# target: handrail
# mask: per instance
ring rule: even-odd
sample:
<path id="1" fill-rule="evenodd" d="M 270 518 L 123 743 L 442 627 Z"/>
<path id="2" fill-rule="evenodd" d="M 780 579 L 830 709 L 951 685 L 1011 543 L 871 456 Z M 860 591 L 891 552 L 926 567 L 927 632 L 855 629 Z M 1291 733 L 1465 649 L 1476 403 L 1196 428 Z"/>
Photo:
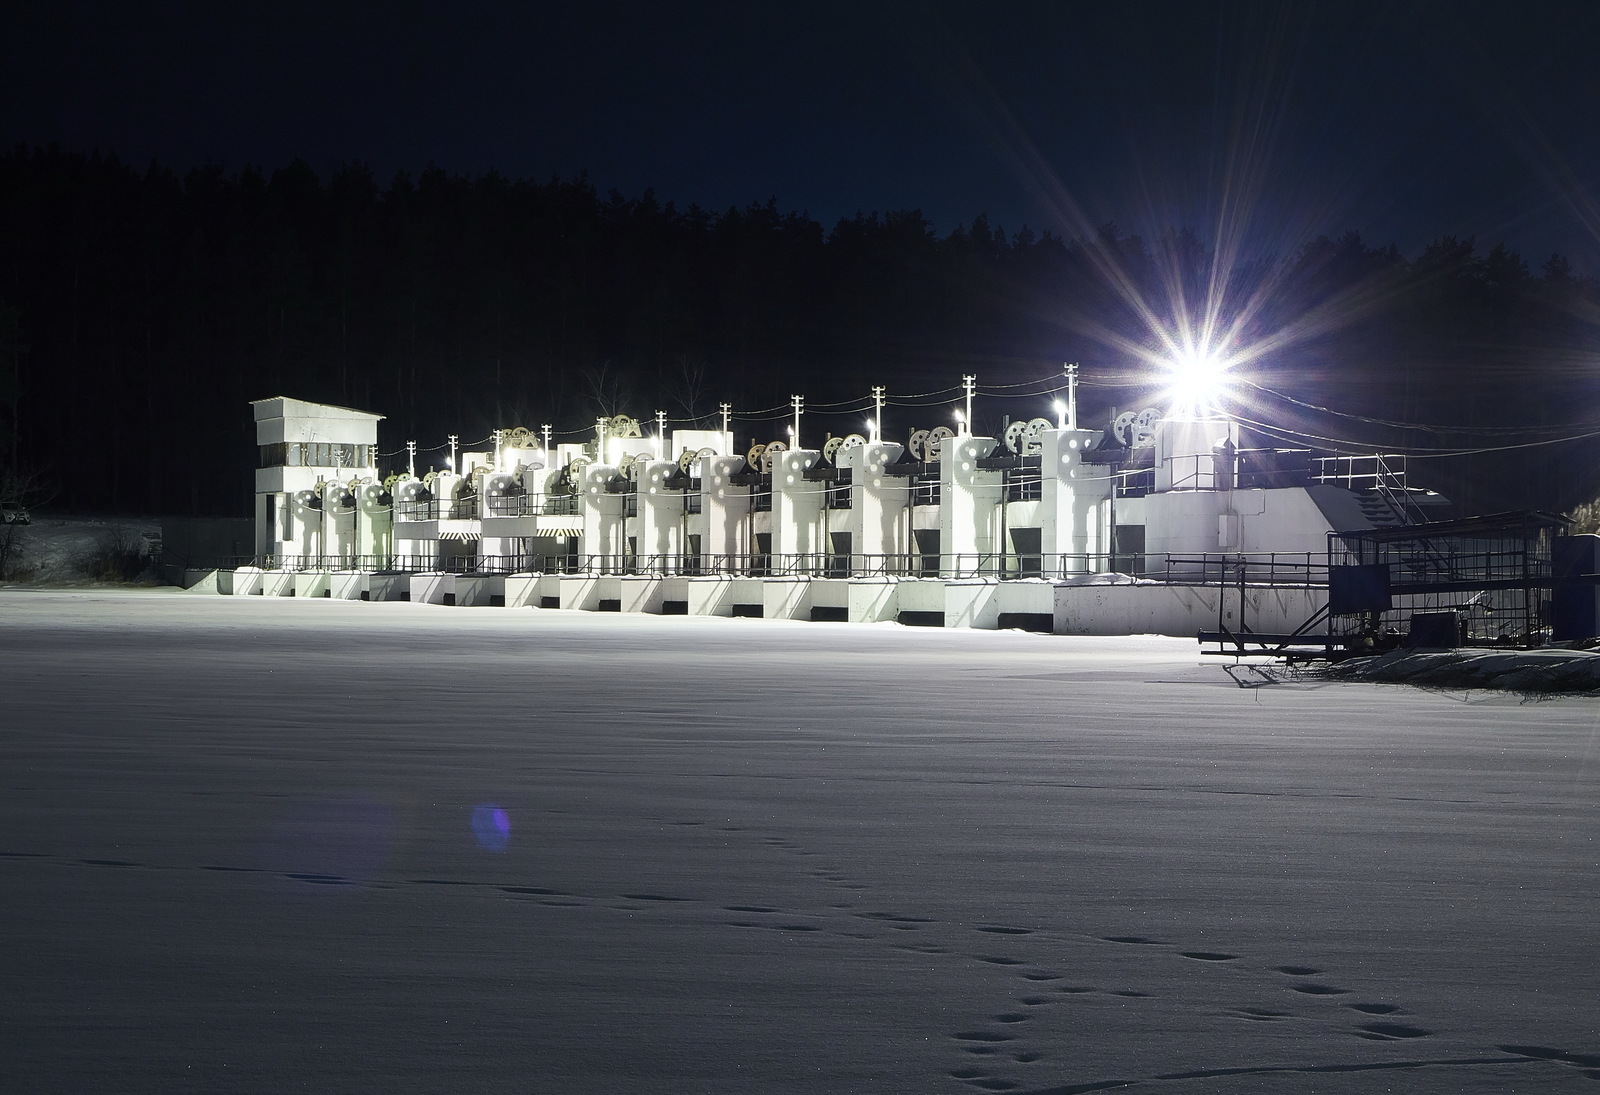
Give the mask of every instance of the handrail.
<path id="1" fill-rule="evenodd" d="M 1067 553 L 891 553 L 879 554 L 818 552 L 781 554 L 587 554 L 555 555 L 528 553 L 509 555 L 444 557 L 435 554 L 349 555 L 315 556 L 277 555 L 234 558 L 235 566 L 249 565 L 271 570 L 310 571 L 352 570 L 497 574 L 513 573 L 671 577 L 915 578 L 1072 581 L 1099 575 L 1114 581 L 1152 580 L 1179 585 L 1207 585 L 1221 581 L 1271 587 L 1324 588 L 1328 579 L 1326 556 L 1309 552 L 1127 555 Z"/>
<path id="2" fill-rule="evenodd" d="M 453 520 L 469 520 L 479 518 L 478 495 L 469 494 L 453 499 L 411 499 L 397 500 L 394 504 L 394 515 L 396 520 L 421 521 Z"/>

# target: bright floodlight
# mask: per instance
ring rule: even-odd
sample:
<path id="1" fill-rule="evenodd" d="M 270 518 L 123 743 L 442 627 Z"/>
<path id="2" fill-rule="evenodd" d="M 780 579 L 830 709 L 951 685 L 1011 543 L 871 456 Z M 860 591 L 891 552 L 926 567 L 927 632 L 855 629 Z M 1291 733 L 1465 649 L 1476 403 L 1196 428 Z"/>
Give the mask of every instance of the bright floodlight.
<path id="1" fill-rule="evenodd" d="M 1167 384 L 1165 392 L 1171 406 L 1171 412 L 1178 414 L 1198 414 L 1217 410 L 1217 400 L 1228 391 L 1227 363 L 1213 355 L 1198 351 L 1190 351 L 1176 357 L 1167 364 Z"/>

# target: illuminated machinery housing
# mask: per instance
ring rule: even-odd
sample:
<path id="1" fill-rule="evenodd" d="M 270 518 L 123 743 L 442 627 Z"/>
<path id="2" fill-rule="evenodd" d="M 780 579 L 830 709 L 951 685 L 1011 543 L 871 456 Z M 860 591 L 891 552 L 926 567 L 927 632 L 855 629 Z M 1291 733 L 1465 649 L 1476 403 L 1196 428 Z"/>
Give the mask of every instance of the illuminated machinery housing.
<path id="1" fill-rule="evenodd" d="M 255 546 L 259 564 L 243 584 L 268 587 L 267 592 L 307 596 L 328 595 L 334 572 L 356 572 L 390 553 L 391 513 L 376 471 L 376 432 L 382 416 L 357 410 L 281 397 L 252 402 L 260 459 L 255 476 Z"/>
<path id="2" fill-rule="evenodd" d="M 274 399 L 255 405 L 264 434 L 327 437 L 316 444 L 353 444 L 360 469 L 272 466 L 256 511 L 263 558 L 234 592 L 346 596 L 456 604 L 1001 627 L 1084 634 L 1151 633 L 1186 635 L 1217 627 L 1279 632 L 1300 625 L 1326 602 L 1328 534 L 1409 524 L 1444 500 L 1408 487 L 1393 460 L 1242 447 L 1237 424 L 1217 414 L 1112 413 L 1100 430 L 1039 418 L 1008 423 L 997 439 L 939 428 L 913 430 L 904 443 L 851 434 L 808 448 L 789 437 L 737 450 L 723 431 L 679 430 L 647 437 L 627 415 L 599 420 L 591 438 L 546 448 L 527 430 L 498 430 L 492 450 L 462 452 L 452 468 L 378 478 L 369 465 L 376 415 Z"/>

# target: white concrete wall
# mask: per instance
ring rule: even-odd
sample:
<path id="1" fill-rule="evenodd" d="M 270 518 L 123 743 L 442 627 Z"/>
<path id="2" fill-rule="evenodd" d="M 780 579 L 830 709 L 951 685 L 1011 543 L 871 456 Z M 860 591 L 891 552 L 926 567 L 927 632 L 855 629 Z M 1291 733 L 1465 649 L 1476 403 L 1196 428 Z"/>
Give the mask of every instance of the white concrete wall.
<path id="1" fill-rule="evenodd" d="M 606 486 L 617 473 L 617 468 L 604 464 L 593 464 L 584 469 L 582 481 L 581 504 L 583 527 L 581 554 L 616 557 L 622 555 L 624 550 L 624 495 L 607 493 Z M 567 607 L 564 596 L 563 607 Z"/>
<path id="2" fill-rule="evenodd" d="M 763 618 L 771 619 L 809 620 L 812 603 L 812 582 L 805 578 L 772 578 L 761 582 L 761 603 L 763 607 Z"/>
<path id="3" fill-rule="evenodd" d="M 732 595 L 733 578 L 718 575 L 705 577 L 692 577 L 684 580 L 684 599 L 687 603 L 689 615 L 731 616 L 731 606 L 735 601 Z"/>
<path id="4" fill-rule="evenodd" d="M 1320 555 L 1327 551 L 1327 534 L 1331 531 L 1349 531 L 1371 527 L 1371 522 L 1362 514 L 1357 496 L 1341 487 L 1320 484 L 1309 487 L 1233 492 L 1233 511 L 1239 514 L 1244 552 L 1310 552 Z"/>
<path id="5" fill-rule="evenodd" d="M 844 517 L 840 530 L 850 532 L 852 553 L 859 555 L 891 555 L 905 553 L 910 492 L 908 480 L 884 474 L 884 469 L 901 458 L 905 446 L 891 442 L 875 442 L 842 451 L 843 466 L 850 469 L 852 476 L 852 505 L 850 510 L 834 514 L 834 520 Z"/>
<path id="6" fill-rule="evenodd" d="M 560 605 L 561 609 L 572 609 L 588 611 L 596 611 L 602 596 L 601 577 L 588 575 L 561 575 L 558 579 Z M 615 595 L 620 598 L 620 587 Z"/>
<path id="7" fill-rule="evenodd" d="M 369 599 L 373 601 L 397 601 L 408 599 L 410 590 L 410 575 L 403 573 L 374 573 L 368 579 Z"/>
<path id="8" fill-rule="evenodd" d="M 1215 586 L 1172 586 L 1157 584 L 1055 586 L 1054 631 L 1059 634 L 1096 635 L 1157 634 L 1193 638 L 1200 630 L 1216 630 L 1219 620 L 1232 631 L 1241 625 L 1239 590 L 1220 590 Z M 1323 606 L 1327 597 L 1324 590 L 1247 588 L 1242 622 L 1254 631 L 1264 633 L 1288 633 L 1295 630 Z"/>
<path id="9" fill-rule="evenodd" d="M 366 479 L 358 492 L 358 530 L 355 545 L 355 553 L 362 555 L 387 555 L 393 552 L 393 512 L 392 501 L 386 504 L 381 500 L 385 492 L 381 482 L 373 479 Z"/>
<path id="10" fill-rule="evenodd" d="M 899 592 L 903 583 L 895 577 L 863 579 L 847 583 L 848 621 L 854 623 L 866 623 L 894 621 L 900 610 Z"/>
<path id="11" fill-rule="evenodd" d="M 563 576 L 558 574 L 546 574 L 539 577 L 537 595 L 533 602 L 536 607 L 542 607 L 546 598 L 554 598 L 558 607 L 564 607 L 561 601 Z"/>
<path id="12" fill-rule="evenodd" d="M 995 613 L 1053 614 L 1055 605 L 1055 584 L 1040 580 L 1001 582 L 995 592 Z"/>
<path id="13" fill-rule="evenodd" d="M 688 588 L 689 579 L 681 577 L 664 578 L 657 583 L 657 594 L 661 603 L 654 611 L 663 611 L 665 602 L 670 601 L 688 602 Z"/>
<path id="14" fill-rule="evenodd" d="M 299 571 L 294 574 L 293 581 L 294 596 L 303 598 L 320 597 L 328 597 L 330 592 L 329 571 Z"/>
<path id="15" fill-rule="evenodd" d="M 464 575 L 456 576 L 454 593 L 456 606 L 490 606 L 496 598 L 504 598 L 506 577 L 498 575 Z"/>
<path id="16" fill-rule="evenodd" d="M 1083 556 L 1108 554 L 1110 550 L 1108 504 L 1113 482 L 1111 469 L 1104 466 L 1083 464 L 1083 453 L 1101 438 L 1100 432 L 1087 430 L 1055 430 L 1046 432 L 1042 439 L 1041 468 L 1042 481 L 1039 520 L 1042 550 L 1045 556 L 1071 555 Z M 1087 571 L 1089 566 L 1074 560 L 1069 563 L 1072 572 Z"/>
<path id="17" fill-rule="evenodd" d="M 748 553 L 749 547 L 744 541 L 743 533 L 749 509 L 750 487 L 733 485 L 729 479 L 745 467 L 745 458 L 740 456 L 702 458 L 701 462 L 704 532 L 701 546 L 703 558 L 718 555 L 740 555 Z"/>
<path id="18" fill-rule="evenodd" d="M 844 609 L 848 607 L 851 581 L 843 579 L 831 579 L 819 578 L 812 580 L 810 594 L 811 604 L 816 607 Z"/>
<path id="19" fill-rule="evenodd" d="M 619 598 L 622 612 L 660 614 L 664 595 L 664 580 L 643 576 L 622 576 L 619 581 Z"/>
<path id="20" fill-rule="evenodd" d="M 299 400 L 287 397 L 275 397 L 251 402 L 259 446 L 287 441 L 302 441 L 344 444 L 375 444 L 377 439 L 377 424 L 384 416 L 347 408 Z"/>
<path id="21" fill-rule="evenodd" d="M 669 461 L 649 461 L 641 470 L 637 479 L 638 514 L 633 527 L 639 556 L 671 556 L 680 554 L 684 507 L 684 491 L 666 488 L 665 481 L 678 470 L 676 463 Z"/>
<path id="22" fill-rule="evenodd" d="M 454 597 L 456 576 L 451 574 L 437 573 L 416 573 L 409 575 L 409 600 L 413 603 L 444 604 L 447 596 Z"/>
<path id="23" fill-rule="evenodd" d="M 772 552 L 776 555 L 809 554 L 824 552 L 828 549 L 822 538 L 822 518 L 826 483 L 806 481 L 803 475 L 821 460 L 820 451 L 798 449 L 780 452 L 772 467 L 773 507 L 771 517 Z"/>
<path id="24" fill-rule="evenodd" d="M 338 571 L 329 575 L 329 596 L 334 599 L 351 600 L 360 600 L 368 591 L 368 573 L 360 571 Z"/>
<path id="25" fill-rule="evenodd" d="M 1146 537 L 1145 552 L 1151 559 L 1149 565 L 1153 569 L 1161 565 L 1160 556 L 1164 554 L 1190 556 L 1223 551 L 1219 538 L 1219 518 L 1229 503 L 1230 495 L 1238 492 L 1198 491 L 1177 491 L 1166 493 L 1153 493 L 1144 499 Z"/>
<path id="26" fill-rule="evenodd" d="M 511 608 L 540 607 L 540 576 L 531 575 L 509 575 L 504 578 L 505 606 Z"/>
<path id="27" fill-rule="evenodd" d="M 1180 491 L 1150 494 L 1142 500 L 1146 531 L 1146 552 L 1153 557 L 1165 553 L 1191 556 L 1206 553 L 1310 553 L 1320 557 L 1327 551 L 1327 534 L 1341 524 L 1340 531 L 1371 526 L 1361 514 L 1355 494 L 1336 486 L 1318 485 L 1307 488 L 1297 487 L 1224 491 Z M 1224 543 L 1222 519 L 1230 516 L 1237 519 L 1234 543 Z M 1127 503 L 1119 503 L 1118 523 L 1130 523 L 1123 514 Z"/>
<path id="28" fill-rule="evenodd" d="M 293 596 L 295 572 L 284 570 L 263 570 L 262 575 L 262 595 L 267 596 Z"/>
<path id="29" fill-rule="evenodd" d="M 945 612 L 945 581 L 936 579 L 903 579 L 898 582 L 897 589 L 898 603 L 896 612 Z"/>
<path id="30" fill-rule="evenodd" d="M 994 438 L 959 436 L 945 441 L 940 456 L 940 505 L 939 510 L 940 552 L 945 558 L 946 575 L 952 575 L 957 565 L 971 565 L 975 560 L 961 560 L 955 557 L 993 554 L 999 551 L 999 506 L 1003 495 L 1002 472 L 979 470 L 976 462 L 992 453 L 997 444 Z"/>
<path id="31" fill-rule="evenodd" d="M 998 625 L 998 590 L 1002 583 L 992 579 L 968 579 L 946 582 L 944 592 L 944 626 L 951 628 L 995 629 Z"/>
<path id="32" fill-rule="evenodd" d="M 326 555 L 355 555 L 358 551 L 359 486 L 353 491 L 348 481 L 329 480 L 322 485 L 322 538 Z M 349 495 L 351 505 L 342 505 L 340 500 Z"/>
<path id="33" fill-rule="evenodd" d="M 282 553 L 286 555 L 319 556 L 323 554 L 323 513 L 309 503 L 317 496 L 314 487 L 289 495 L 285 495 L 283 509 L 280 515 L 280 534 L 282 538 Z"/>
<path id="34" fill-rule="evenodd" d="M 1214 483 L 1212 454 L 1215 446 L 1226 439 L 1238 445 L 1238 427 L 1233 421 L 1217 417 L 1190 417 L 1186 418 L 1163 418 L 1156 425 L 1155 488 L 1158 492 L 1172 490 L 1210 490 L 1223 484 Z"/>

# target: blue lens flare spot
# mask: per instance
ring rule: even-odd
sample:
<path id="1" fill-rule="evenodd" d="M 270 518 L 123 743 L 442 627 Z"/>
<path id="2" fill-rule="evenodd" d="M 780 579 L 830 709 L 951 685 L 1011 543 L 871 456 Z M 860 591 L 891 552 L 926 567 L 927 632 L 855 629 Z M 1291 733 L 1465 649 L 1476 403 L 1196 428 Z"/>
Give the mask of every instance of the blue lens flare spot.
<path id="1" fill-rule="evenodd" d="M 508 814 L 500 807 L 489 805 L 480 805 L 473 808 L 471 819 L 472 830 L 479 845 L 487 850 L 494 852 L 503 852 L 508 845 L 511 826 Z"/>

